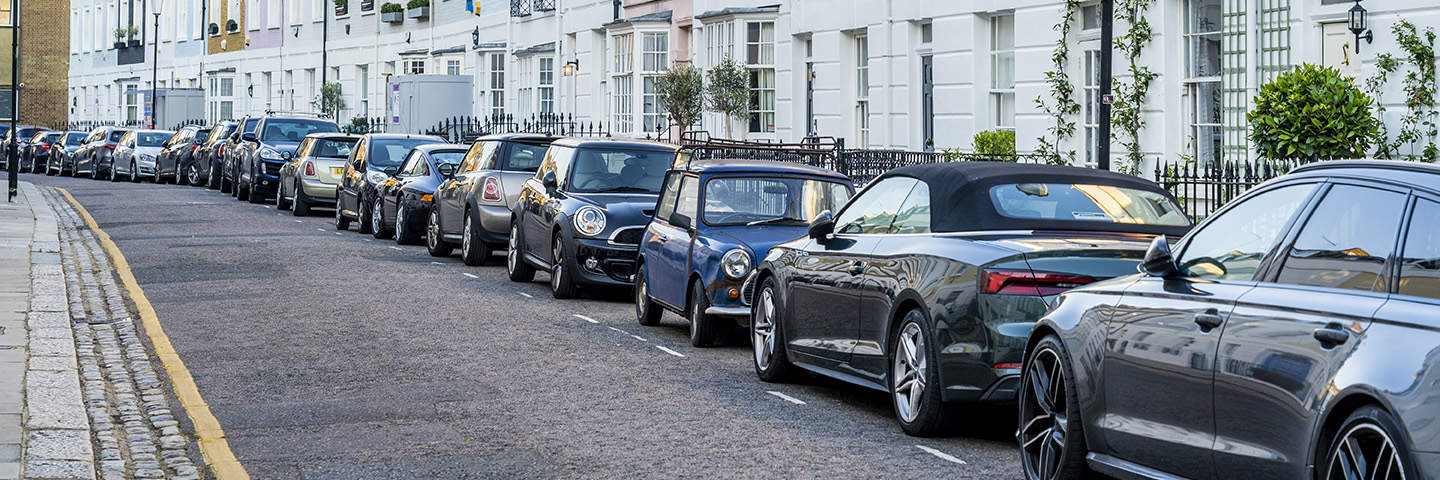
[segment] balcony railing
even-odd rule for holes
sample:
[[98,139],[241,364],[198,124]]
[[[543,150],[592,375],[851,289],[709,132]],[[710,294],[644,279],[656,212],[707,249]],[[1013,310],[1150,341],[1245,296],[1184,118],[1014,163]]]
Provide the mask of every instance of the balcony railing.
[[523,17],[528,16],[532,13],[532,9],[534,0],[511,0],[511,17]]
[[537,12],[550,11],[554,11],[556,8],[556,0],[534,0],[534,10]]

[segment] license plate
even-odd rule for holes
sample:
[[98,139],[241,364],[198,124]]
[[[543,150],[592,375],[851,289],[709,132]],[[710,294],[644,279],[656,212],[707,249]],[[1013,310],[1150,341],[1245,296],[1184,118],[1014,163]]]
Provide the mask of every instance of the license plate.
[[343,175],[344,169],[343,167],[332,167],[332,173],[337,176]]

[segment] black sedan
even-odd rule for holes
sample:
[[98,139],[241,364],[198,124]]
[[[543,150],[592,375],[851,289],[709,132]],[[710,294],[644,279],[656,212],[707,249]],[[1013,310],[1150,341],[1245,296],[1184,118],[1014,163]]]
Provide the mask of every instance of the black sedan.
[[336,230],[347,230],[351,221],[357,221],[359,233],[371,235],[374,224],[371,217],[378,191],[377,186],[399,172],[401,163],[413,148],[425,144],[445,144],[444,140],[436,136],[422,135],[374,133],[363,135],[352,149],[340,178],[336,193],[335,226]]
[[57,148],[64,132],[56,131],[40,131],[21,147],[21,171],[26,171],[32,173],[43,173],[52,155],[53,150]]
[[554,141],[534,177],[526,181],[519,195],[509,237],[507,269],[511,281],[523,282],[532,280],[536,268],[550,271],[552,295],[557,298],[575,297],[578,285],[630,286],[633,282],[635,260],[640,239],[655,210],[666,173],[675,160],[678,146],[645,141],[565,139]]
[[228,139],[236,130],[239,123],[231,121],[221,121],[211,128],[209,134],[205,139],[200,141],[192,158],[201,174],[206,187],[212,189],[219,189],[221,184],[221,170],[223,151]]
[[1134,272],[1151,238],[1157,235],[1182,235],[1191,225],[1171,195],[1153,183],[1131,176],[1080,168],[988,162],[957,162],[906,167],[890,171],[870,184],[833,217],[826,211],[813,220],[807,237],[773,247],[757,271],[751,323],[755,371],[763,381],[782,381],[798,367],[891,394],[895,414],[905,432],[917,436],[937,433],[962,412],[951,407],[953,402],[1009,402],[1014,401],[1026,337],[1056,294],[1076,286]]
[[371,210],[372,233],[376,239],[388,238],[393,235],[398,244],[417,244],[425,231],[424,224],[434,203],[434,194],[438,185],[452,175],[466,154],[467,148],[462,146],[437,144],[417,146],[408,154],[400,170],[392,177],[377,185],[377,195]]
[[52,147],[51,155],[47,174],[60,175],[72,174],[74,169],[74,154],[84,143],[87,133],[79,131],[69,131],[64,133],[63,139]]
[[210,129],[205,127],[192,125],[181,128],[165,145],[163,149],[156,159],[156,177],[158,182],[172,181],[177,184],[200,185],[203,177],[194,160],[194,152],[198,149],[199,143],[209,136]]
[[1440,478],[1440,386],[1440,202],[1440,168],[1417,163],[1349,161],[1312,164],[1255,188],[1208,219],[1171,249],[1164,239],[1155,239],[1143,263],[1143,273],[1066,292],[1056,309],[1039,321],[1028,341],[1018,435],[1028,478],[1079,478],[1092,469],[1115,476],[1181,476],[1200,479],[1245,478],[1390,479]]

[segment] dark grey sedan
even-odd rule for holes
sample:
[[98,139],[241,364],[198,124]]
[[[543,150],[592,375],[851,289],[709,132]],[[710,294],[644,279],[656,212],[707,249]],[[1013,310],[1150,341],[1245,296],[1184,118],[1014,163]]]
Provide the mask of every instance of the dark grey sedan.
[[1171,250],[1164,238],[1153,241],[1139,273],[1063,293],[1059,305],[1039,322],[1028,339],[1021,392],[1019,439],[1025,473],[1031,479],[1082,478],[1089,469],[1120,477],[1391,479],[1440,478],[1440,281],[1440,167],[1406,162],[1350,161],[1313,164],[1253,189],[1195,228]]

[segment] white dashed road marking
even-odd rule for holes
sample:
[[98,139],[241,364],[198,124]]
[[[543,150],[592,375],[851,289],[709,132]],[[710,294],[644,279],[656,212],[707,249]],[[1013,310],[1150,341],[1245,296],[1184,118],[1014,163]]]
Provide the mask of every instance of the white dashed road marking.
[[303,223],[303,221],[301,220],[293,220],[297,223]]
[[400,247],[396,246],[390,246],[391,249],[403,251],[404,249]]
[[343,232],[337,232],[334,234],[338,236],[343,234],[341,233]]
[[656,349],[657,348],[669,354],[679,357],[684,358],[684,355],[676,351],[660,345],[656,345]]
[[473,278],[478,279],[479,277],[473,274],[467,272],[462,274],[470,278]]
[[431,264],[440,265],[444,265],[444,263],[435,261],[432,261]]
[[610,329],[613,331],[628,335],[628,333],[621,329],[612,326],[608,326],[606,327]]
[[963,465],[967,464],[967,462],[933,448],[921,445],[916,445],[916,447],[941,459],[946,461]]
[[517,292],[518,294],[527,298],[534,298],[533,295],[523,292]]
[[316,230],[321,231],[326,231],[326,229],[317,227]]
[[643,342],[648,342],[648,340],[642,337],[631,334],[630,336],[634,338]]
[[791,403],[798,405],[805,405],[806,403],[798,399],[777,391],[767,391],[766,393],[777,397]]
[[581,319],[593,324],[598,324],[599,322],[589,317],[583,315],[577,314],[573,314],[574,317]]

